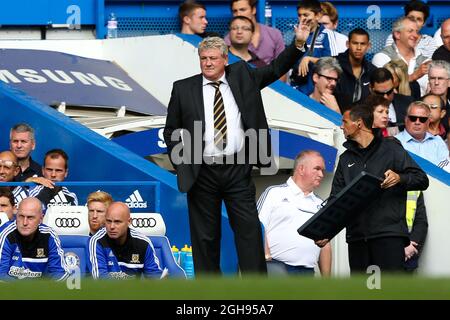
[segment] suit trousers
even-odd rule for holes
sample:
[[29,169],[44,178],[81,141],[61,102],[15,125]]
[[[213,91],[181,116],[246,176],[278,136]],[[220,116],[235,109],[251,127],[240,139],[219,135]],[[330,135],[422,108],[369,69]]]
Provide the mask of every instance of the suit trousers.
[[239,265],[241,273],[267,273],[264,254],[261,227],[256,207],[255,196],[255,187],[251,177],[251,165],[245,164],[203,164],[195,183],[187,194],[188,200],[190,231],[193,250],[194,269],[197,275],[220,273],[220,254],[222,207],[222,200],[225,204],[231,228],[233,230]]

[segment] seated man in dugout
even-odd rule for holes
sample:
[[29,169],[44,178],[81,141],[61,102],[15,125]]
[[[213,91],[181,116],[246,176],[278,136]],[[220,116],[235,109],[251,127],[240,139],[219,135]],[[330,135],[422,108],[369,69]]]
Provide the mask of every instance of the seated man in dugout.
[[[30,192],[30,196],[38,198],[43,204],[44,215],[49,206],[63,206],[78,205],[78,200],[76,194],[69,191],[67,187],[63,186],[56,186],[52,189],[44,186],[45,185],[40,185],[33,188]],[[68,174],[68,163],[69,159],[67,154],[61,149],[52,149],[45,154],[44,161],[44,165],[42,169],[43,177],[55,183],[64,181]]]
[[94,235],[97,231],[104,227],[105,221],[106,212],[109,206],[113,201],[112,197],[109,193],[99,190],[89,194],[87,200],[88,215],[88,219],[90,230],[90,236]]
[[0,233],[0,279],[6,280],[49,277],[58,281],[65,280],[69,276],[70,272],[65,262],[64,251],[62,250],[59,238],[51,228],[42,223],[43,214],[41,202],[36,198],[29,197],[21,201],[18,208],[17,217],[16,221],[9,222]]
[[114,279],[149,278],[164,278],[167,274],[167,270],[162,270],[153,246],[150,239],[144,235],[129,227],[131,222],[130,211],[127,205],[121,202],[114,202],[108,207],[105,220],[105,228],[100,229],[95,235],[90,238],[89,245],[89,268],[94,279]]

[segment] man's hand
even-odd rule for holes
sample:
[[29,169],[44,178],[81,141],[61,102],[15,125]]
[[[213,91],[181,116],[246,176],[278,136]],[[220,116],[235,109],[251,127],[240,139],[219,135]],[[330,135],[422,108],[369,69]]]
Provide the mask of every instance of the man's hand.
[[309,70],[309,62],[311,61],[311,57],[307,56],[302,58],[298,68],[298,74],[304,77],[308,74]]
[[320,102],[332,110],[337,111],[335,112],[341,113],[339,106],[335,97],[333,94],[327,93],[326,92],[321,95]]
[[418,245],[416,242],[412,241],[411,241],[409,246],[405,247],[405,261],[409,260],[410,259],[415,255],[418,254],[418,249],[416,248]]
[[30,177],[25,180],[25,182],[32,182],[38,184],[40,184],[51,189],[53,189],[55,186],[54,182],[43,177]]
[[304,43],[305,44],[310,32],[310,25],[308,22],[304,22],[300,21],[298,25],[294,27],[296,38],[295,43],[296,47],[303,47]]
[[315,244],[321,248],[325,246],[329,241],[329,239],[321,239],[323,240],[319,240],[315,241]]
[[386,189],[394,186],[400,182],[400,176],[396,173],[393,171],[389,169],[384,173],[385,177],[385,179],[381,184],[381,188]]
[[431,60],[430,60],[421,64],[409,77],[409,82],[414,81],[419,79],[428,73],[429,65],[431,62]]

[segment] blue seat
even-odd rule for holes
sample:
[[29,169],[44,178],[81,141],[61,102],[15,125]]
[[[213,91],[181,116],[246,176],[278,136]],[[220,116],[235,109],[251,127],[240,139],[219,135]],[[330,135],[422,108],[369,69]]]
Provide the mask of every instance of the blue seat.
[[58,235],[61,241],[61,245],[64,251],[66,263],[67,263],[68,267],[73,269],[76,266],[78,266],[82,275],[89,274],[88,263],[88,248],[89,236],[77,235]]
[[152,243],[156,254],[160,262],[160,266],[162,269],[167,268],[169,273],[169,278],[173,277],[177,277],[186,278],[185,272],[178,264],[175,259],[171,250],[171,246],[167,237],[165,236],[148,236]]

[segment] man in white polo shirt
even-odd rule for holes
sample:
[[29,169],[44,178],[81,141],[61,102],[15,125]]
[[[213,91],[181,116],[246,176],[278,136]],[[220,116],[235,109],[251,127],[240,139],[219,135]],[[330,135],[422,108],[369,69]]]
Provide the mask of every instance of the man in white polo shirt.
[[285,184],[273,186],[266,189],[259,199],[257,205],[260,221],[264,224],[265,234],[265,255],[269,273],[307,274],[314,275],[314,267],[318,264],[322,276],[328,276],[331,272],[331,247],[328,242],[321,250],[312,240],[298,234],[297,229],[316,213],[320,209],[322,200],[314,194],[314,190],[319,187],[324,175],[325,165],[324,160],[320,153],[312,150],[305,150],[297,155],[294,164],[293,174]]

